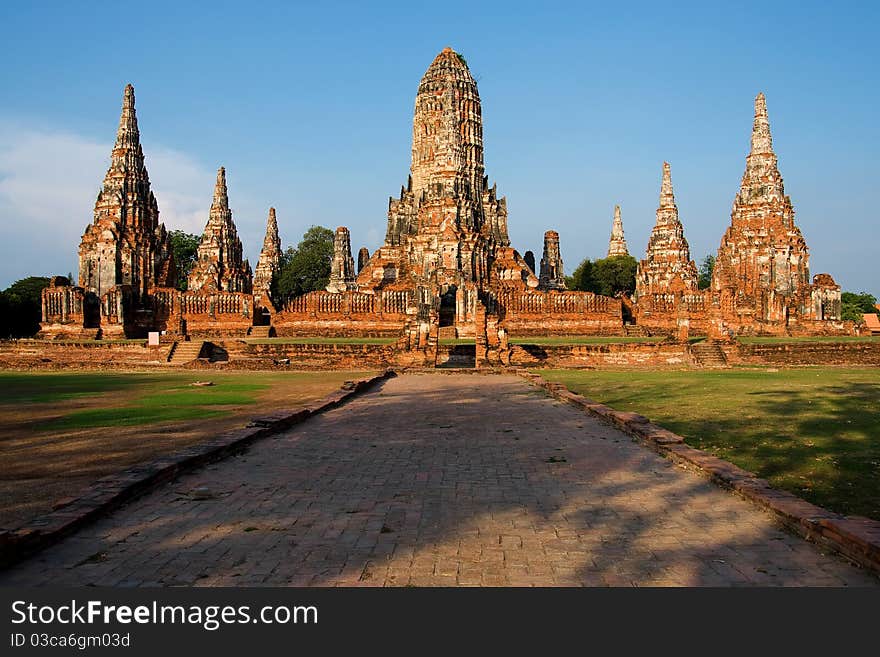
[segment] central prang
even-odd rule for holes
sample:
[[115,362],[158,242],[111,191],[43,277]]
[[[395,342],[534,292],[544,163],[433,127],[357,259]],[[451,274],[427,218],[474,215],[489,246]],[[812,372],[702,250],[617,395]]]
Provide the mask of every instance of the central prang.
[[506,200],[497,196],[495,187],[490,188],[484,171],[481,106],[477,85],[463,58],[448,47],[435,58],[420,82],[414,108],[411,170],[408,182],[396,199],[390,199],[385,241],[359,273],[356,286],[362,293],[383,289],[427,289],[427,296],[443,300],[455,297],[457,290],[472,286],[478,294],[504,285],[524,289],[538,286],[538,279],[520,255],[511,248],[508,234]]

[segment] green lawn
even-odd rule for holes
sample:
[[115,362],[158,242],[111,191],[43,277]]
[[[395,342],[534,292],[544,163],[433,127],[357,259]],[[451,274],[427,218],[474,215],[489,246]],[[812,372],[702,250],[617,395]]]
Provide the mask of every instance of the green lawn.
[[[13,528],[50,509],[58,499],[78,496],[92,482],[103,476],[217,436],[227,430],[243,427],[254,417],[279,410],[303,407],[339,389],[344,382],[369,375],[362,371],[302,372],[206,372],[165,370],[144,373],[62,372],[0,372],[0,528]],[[211,380],[215,385],[204,387],[190,385],[199,380]]]
[[740,369],[709,371],[618,371],[540,370],[540,374],[549,380],[564,383],[568,388],[619,410],[636,411],[686,438],[688,444],[708,451],[768,479],[774,487],[788,490],[816,504],[847,514],[860,514],[880,520],[880,368],[855,369],[812,367],[786,370],[764,369]]
[[276,344],[280,345],[289,344],[345,344],[368,345],[384,345],[393,343],[399,338],[393,337],[279,337],[277,338],[244,338],[243,341],[250,344],[263,345],[269,345]]
[[[243,406],[254,404],[262,392],[281,384],[287,389],[306,384],[314,385],[321,378],[314,373],[299,372],[281,373],[210,373],[178,372],[113,374],[109,373],[24,373],[0,372],[0,410],[16,405],[57,403],[66,400],[79,400],[85,408],[72,408],[54,417],[34,423],[37,430],[62,430],[116,426],[140,426],[172,421],[198,420],[229,415]],[[209,379],[217,385],[201,387],[191,384],[201,379]],[[324,378],[335,379],[346,374],[349,379],[363,376],[362,371]]]

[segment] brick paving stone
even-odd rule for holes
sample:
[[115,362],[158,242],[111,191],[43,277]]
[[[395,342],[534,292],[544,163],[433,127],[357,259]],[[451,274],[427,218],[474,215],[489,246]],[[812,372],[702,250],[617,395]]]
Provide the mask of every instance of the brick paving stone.
[[[513,375],[407,374],[387,381],[375,391],[298,425],[275,439],[257,442],[245,453],[185,475],[114,512],[31,559],[1,574],[0,585],[214,586],[259,585],[332,586],[797,586],[879,585],[878,578],[780,528],[769,513],[669,461],[576,408],[559,403]],[[180,493],[202,485],[217,493],[216,500],[193,500]]]

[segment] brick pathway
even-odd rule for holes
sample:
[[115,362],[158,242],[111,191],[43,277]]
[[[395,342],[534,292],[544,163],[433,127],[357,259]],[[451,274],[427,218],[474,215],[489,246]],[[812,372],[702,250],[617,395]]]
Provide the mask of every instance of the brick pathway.
[[[360,585],[876,585],[879,579],[776,527],[769,515],[695,474],[682,470],[620,432],[554,400],[517,377],[457,374],[404,375],[338,409],[312,419],[277,438],[260,441],[247,453],[191,474],[136,501],[0,577],[0,585]],[[207,487],[212,499],[195,499],[192,489]]]

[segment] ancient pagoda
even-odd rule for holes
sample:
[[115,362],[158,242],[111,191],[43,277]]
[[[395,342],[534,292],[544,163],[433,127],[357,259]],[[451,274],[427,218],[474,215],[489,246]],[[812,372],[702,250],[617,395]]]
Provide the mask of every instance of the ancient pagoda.
[[225,169],[220,167],[217,174],[213,199],[208,221],[197,250],[196,262],[189,276],[188,287],[190,291],[217,291],[250,293],[252,288],[252,273],[248,262],[242,258],[242,244],[238,236],[229,204]]
[[122,110],[115,143],[112,150],[110,166],[105,176],[95,204],[93,223],[86,228],[79,247],[79,285],[87,291],[101,297],[116,286],[128,286],[135,300],[146,297],[152,287],[173,287],[176,277],[171,247],[164,225],[159,222],[158,204],[152,191],[141,145],[136,113],[134,88],[130,84],[125,87]]
[[484,171],[481,105],[476,83],[463,57],[450,48],[445,48],[432,62],[420,82],[415,103],[412,138],[412,160],[409,179],[397,198],[390,198],[385,242],[362,269],[356,281],[361,291],[374,291],[381,288],[426,289],[429,296],[454,299],[457,290],[464,286],[483,291],[496,284],[536,287],[537,279],[520,256],[511,248],[507,227],[507,203],[489,183]]
[[253,278],[253,291],[256,303],[269,298],[273,278],[280,268],[282,252],[281,241],[279,235],[275,208],[270,206],[267,222],[265,237]]
[[791,199],[786,194],[773,147],[765,96],[760,92],[755,100],[754,118],[750,149],[740,187],[735,197],[731,214],[731,223],[721,241],[712,278],[712,290],[717,295],[722,317],[736,330],[761,331],[748,325],[765,323],[786,326],[795,319],[839,319],[839,288],[827,274],[817,276],[813,286],[810,282],[808,248],[799,228],[795,224]]
[[646,250],[646,258],[638,263],[636,278],[636,298],[654,294],[665,294],[697,290],[698,278],[696,265],[690,257],[690,251],[679,216],[672,187],[670,165],[664,161],[663,167],[659,205],[656,214],[656,220]]
[[620,207],[619,205],[615,205],[614,212],[612,230],[607,253],[607,257],[629,256],[626,240],[625,239]]

